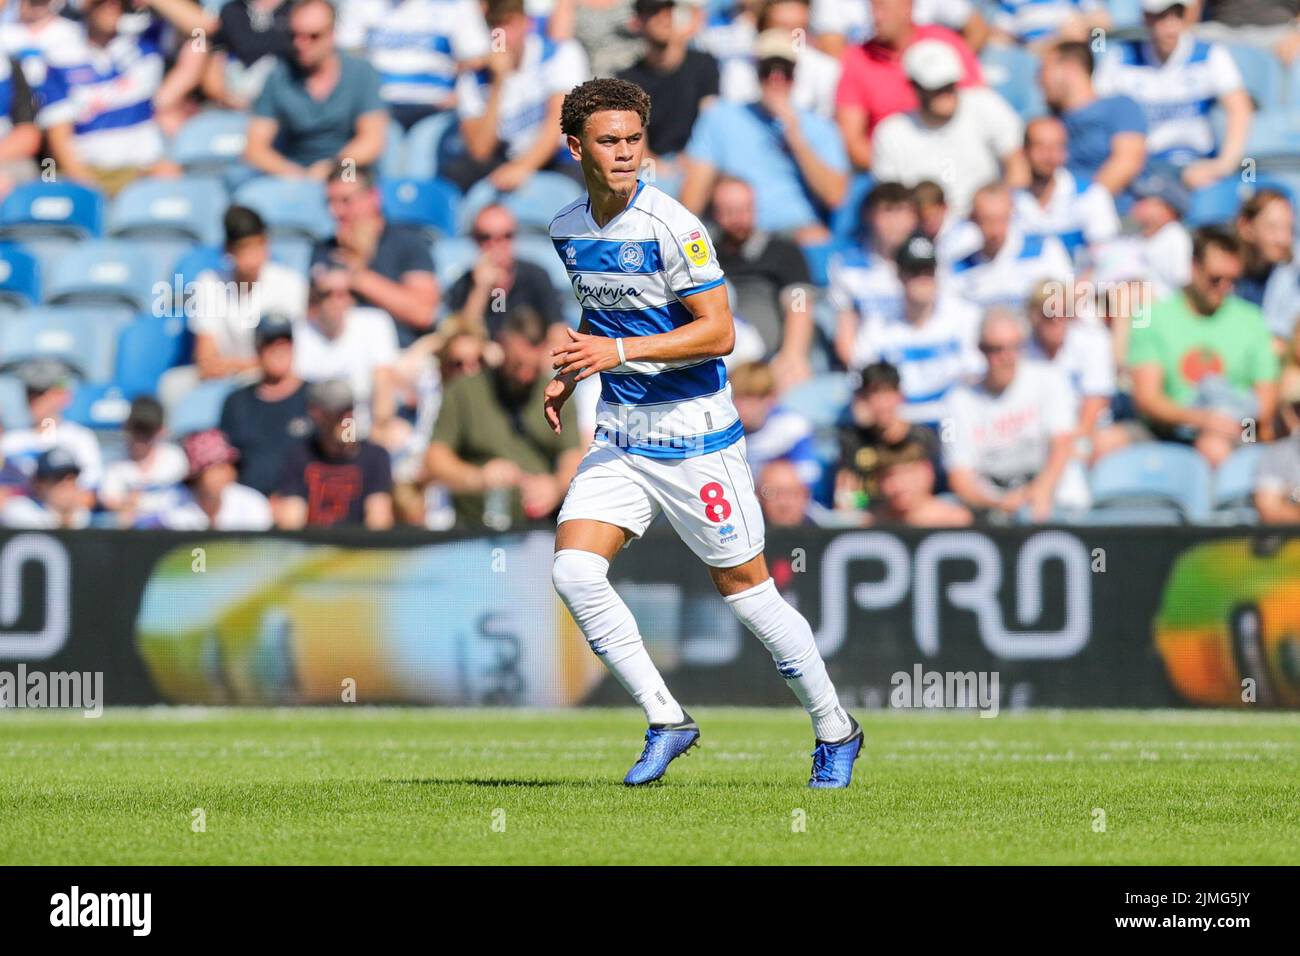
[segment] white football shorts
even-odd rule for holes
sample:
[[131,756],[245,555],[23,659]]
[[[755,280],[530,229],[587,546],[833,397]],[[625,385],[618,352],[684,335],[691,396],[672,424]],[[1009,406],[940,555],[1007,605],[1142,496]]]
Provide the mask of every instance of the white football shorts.
[[586,453],[566,495],[557,520],[591,519],[619,526],[639,538],[662,510],[678,535],[705,564],[723,569],[743,564],[764,550],[764,521],[747,461],[744,438],[718,451],[687,458],[655,458],[629,453],[613,441],[597,438]]

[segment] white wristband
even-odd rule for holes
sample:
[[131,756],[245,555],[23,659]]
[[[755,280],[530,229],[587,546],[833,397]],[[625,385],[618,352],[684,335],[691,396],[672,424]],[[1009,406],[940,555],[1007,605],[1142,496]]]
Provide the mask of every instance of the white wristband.
[[615,339],[615,343],[619,359],[621,364],[626,364],[626,358],[624,348],[623,340],[621,337]]

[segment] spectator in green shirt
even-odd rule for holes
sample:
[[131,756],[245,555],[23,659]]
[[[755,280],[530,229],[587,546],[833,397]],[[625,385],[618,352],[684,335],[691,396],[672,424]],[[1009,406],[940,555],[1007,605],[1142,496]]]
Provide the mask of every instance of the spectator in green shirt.
[[1243,270],[1243,250],[1236,236],[1218,227],[1204,227],[1194,235],[1191,281],[1183,290],[1159,302],[1134,321],[1129,354],[1136,408],[1159,439],[1191,442],[1215,467],[1244,441],[1271,440],[1277,403],[1278,359],[1260,309],[1231,293]]
[[544,373],[544,364],[549,366],[546,342],[546,323],[534,309],[524,306],[509,311],[496,337],[504,356],[500,366],[457,379],[445,392],[425,460],[427,478],[448,487],[459,528],[503,530],[507,525],[550,517],[560,506],[582,455],[578,425],[572,404],[566,406],[561,416],[562,430],[557,435],[547,424],[544,413],[544,391],[550,377]]

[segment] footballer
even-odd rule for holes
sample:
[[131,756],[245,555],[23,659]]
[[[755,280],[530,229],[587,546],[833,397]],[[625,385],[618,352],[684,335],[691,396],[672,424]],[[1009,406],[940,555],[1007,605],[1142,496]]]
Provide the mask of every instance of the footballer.
[[650,110],[648,94],[631,82],[603,77],[579,85],[564,98],[560,125],[571,154],[581,165],[588,195],[562,208],[550,224],[550,234],[582,308],[582,323],[553,354],[556,376],[546,388],[545,414],[552,429],[560,430],[560,411],[578,382],[599,373],[601,389],[595,437],[570,486],[559,514],[552,574],[554,586],[596,654],[643,709],[648,723],[643,752],[624,778],[627,785],[642,785],[662,778],[669,764],[698,742],[700,729],[670,692],[646,650],[634,618],[607,578],[611,561],[663,511],[677,533],[705,565],[728,606],[770,651],[777,669],[811,717],[815,741],[810,787],[846,788],[864,740],[860,726],[841,708],[807,621],[779,594],[765,564],[763,518],[746,458],[743,433],[721,357],[732,352],[735,334],[722,272],[709,236],[698,219],[672,198],[639,177]]

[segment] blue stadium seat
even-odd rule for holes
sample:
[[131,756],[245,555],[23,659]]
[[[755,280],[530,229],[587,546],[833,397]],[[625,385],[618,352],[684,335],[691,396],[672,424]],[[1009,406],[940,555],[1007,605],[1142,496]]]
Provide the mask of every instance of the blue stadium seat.
[[50,356],[64,359],[81,371],[89,382],[107,383],[112,377],[119,324],[104,320],[98,310],[58,309],[33,309],[0,324],[0,352],[6,362],[41,356]]
[[462,233],[469,234],[474,218],[481,209],[494,202],[500,202],[514,214],[522,230],[545,234],[559,209],[582,195],[582,188],[573,180],[559,173],[542,171],[535,174],[516,190],[501,194],[486,180],[481,180],[471,188],[460,205],[458,226]]
[[1047,110],[1038,83],[1039,62],[1037,57],[1024,47],[990,43],[985,46],[979,56],[986,83],[1003,97],[1024,120],[1043,114]]
[[18,185],[0,205],[0,239],[20,240],[43,238],[81,239],[97,237],[103,234],[104,200],[99,191],[71,182],[30,182]]
[[790,389],[779,401],[780,407],[800,414],[810,421],[814,428],[829,428],[843,422],[851,399],[854,376],[849,373],[829,372],[818,375]]
[[65,412],[65,419],[91,429],[116,431],[121,428],[130,411],[130,400],[116,385],[81,382],[73,388],[71,401]]
[[1271,168],[1277,165],[1293,167],[1300,167],[1300,121],[1289,109],[1276,109],[1258,113],[1252,122],[1245,155],[1257,161],[1261,168]]
[[859,172],[851,178],[845,200],[832,212],[830,226],[834,242],[851,245],[856,244],[862,240],[861,232],[863,228],[861,218],[862,205],[875,183],[869,173]]
[[156,240],[166,238],[179,239],[189,244],[220,245],[224,239],[222,219],[227,203],[224,187],[220,180],[208,176],[172,179],[141,179],[131,183],[113,200],[108,219],[108,235],[117,237]]
[[1185,221],[1189,228],[1227,223],[1234,219],[1240,206],[1242,185],[1238,176],[1230,176],[1192,193],[1191,202]]
[[1087,520],[1105,521],[1105,516],[1097,513],[1119,508],[1133,511],[1136,516],[1149,515],[1151,520],[1137,523],[1167,523],[1170,513],[1188,524],[1203,522],[1210,513],[1211,493],[1211,471],[1205,459],[1191,447],[1172,443],[1147,442],[1125,448],[1104,457],[1093,468],[1089,479],[1094,507]]
[[376,171],[378,176],[381,180],[402,178],[405,161],[405,131],[401,124],[395,119],[390,119],[383,153],[377,164]]
[[1141,28],[1143,24],[1143,15],[1140,0],[1106,0],[1112,20],[1112,27],[1117,30],[1133,28]]
[[459,191],[454,185],[444,180],[389,179],[381,182],[381,190],[384,215],[389,222],[418,226],[428,231],[445,236],[453,235],[456,227],[456,208],[460,198]]
[[231,378],[205,380],[184,395],[173,408],[167,409],[167,419],[170,432],[178,437],[194,432],[219,426],[221,412],[226,396],[237,387],[238,383]]
[[6,430],[16,430],[30,427],[30,416],[26,400],[25,390],[21,381],[12,375],[0,375],[0,425]]
[[172,160],[192,173],[219,172],[228,166],[240,162],[245,150],[250,114],[234,111],[212,110],[199,113],[182,125],[172,143],[170,153]]
[[416,123],[405,134],[402,151],[402,175],[408,179],[429,180],[437,176],[440,154],[444,137],[456,128],[458,118],[453,110],[424,118]]
[[118,339],[114,383],[130,399],[143,395],[156,395],[159,379],[169,368],[188,363],[192,344],[192,339],[184,319],[179,317],[146,315],[138,318],[122,329]]
[[122,240],[95,240],[74,246],[55,263],[46,283],[46,301],[50,304],[95,305],[126,305],[135,312],[151,312],[157,266],[140,247]]
[[1263,448],[1258,442],[1243,446],[1231,454],[1215,471],[1213,481],[1212,505],[1215,512],[1226,516],[1235,522],[1257,520],[1253,505],[1255,480]]
[[845,248],[844,244],[832,242],[811,246],[802,246],[802,252],[809,271],[812,282],[819,287],[826,287],[829,282],[828,273],[830,260],[835,252]]
[[36,304],[40,301],[40,279],[38,263],[34,257],[17,245],[0,244],[0,304],[20,308]]
[[479,255],[478,246],[473,240],[463,236],[453,236],[438,242],[435,252],[435,264],[438,281],[444,292],[466,271],[471,268]]
[[248,182],[236,191],[233,201],[256,210],[264,220],[272,237],[289,236],[317,240],[326,238],[333,234],[334,225],[326,204],[324,185],[314,181],[268,177],[262,177]]
[[1280,60],[1269,51],[1256,47],[1229,44],[1228,49],[1242,75],[1244,84],[1255,103],[1258,110],[1265,111],[1283,108],[1285,101],[1286,77]]

